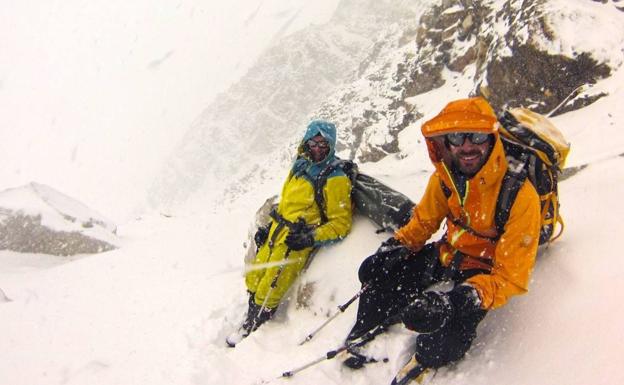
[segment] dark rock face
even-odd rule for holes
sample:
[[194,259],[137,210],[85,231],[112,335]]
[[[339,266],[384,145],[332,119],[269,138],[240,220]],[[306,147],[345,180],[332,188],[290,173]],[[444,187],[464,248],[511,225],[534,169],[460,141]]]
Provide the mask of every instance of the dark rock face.
[[[570,58],[560,55],[550,55],[531,46],[525,45],[515,49],[513,56],[502,58],[489,64],[487,75],[487,82],[489,90],[497,90],[489,95],[489,99],[491,103],[499,108],[525,106],[541,113],[546,113],[550,111],[581,85],[594,83],[596,79],[604,78],[610,75],[610,69],[607,65],[598,63],[588,55],[584,53],[575,58]],[[598,98],[580,100],[575,104],[558,109],[556,114],[580,108],[592,103]]]
[[109,243],[86,235],[79,232],[56,231],[43,225],[41,216],[18,215],[20,214],[9,217],[0,223],[0,250],[9,250],[27,253],[38,253],[62,256],[68,256],[80,254],[89,254],[98,253],[115,249],[116,247]]
[[[458,98],[479,95],[486,97],[496,109],[523,106],[543,113],[551,111],[572,93],[575,98],[558,109],[560,113],[586,106],[602,96],[597,94],[580,98],[574,93],[580,86],[592,84],[610,75],[612,69],[579,47],[564,56],[558,46],[577,46],[570,36],[559,36],[556,30],[561,14],[550,0],[342,0],[329,24],[313,26],[280,40],[260,57],[256,64],[242,79],[207,108],[198,118],[154,185],[152,197],[156,203],[183,201],[208,180],[218,180],[234,174],[242,175],[219,196],[236,196],[252,186],[271,167],[255,162],[258,156],[271,157],[270,163],[286,164],[291,161],[295,135],[302,132],[309,119],[324,118],[334,122],[338,128],[337,155],[363,162],[375,162],[391,154],[400,154],[399,134],[408,127],[418,129],[416,122],[427,113],[418,103],[428,92],[441,90],[437,95],[454,94]],[[624,0],[610,0],[592,6],[611,8],[618,16]],[[566,13],[567,21],[576,16]]]
[[610,3],[618,10],[624,12],[624,2],[621,1],[623,0],[593,0],[591,1],[598,2],[603,4],[607,4]]
[[20,187],[8,189],[0,192],[0,250],[8,250],[26,253],[37,253],[64,256],[98,253],[112,250],[117,248],[116,226],[111,222],[78,201],[48,186],[33,182]]

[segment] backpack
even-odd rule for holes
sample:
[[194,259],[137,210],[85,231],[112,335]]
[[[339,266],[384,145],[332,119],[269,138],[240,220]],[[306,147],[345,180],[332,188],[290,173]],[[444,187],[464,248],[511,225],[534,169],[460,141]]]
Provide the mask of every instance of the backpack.
[[[540,198],[541,206],[541,224],[539,245],[556,240],[562,233],[564,228],[564,223],[559,211],[558,179],[570,149],[570,145],[565,139],[562,133],[544,116],[524,108],[515,108],[503,111],[498,118],[501,125],[500,130],[500,135],[508,162],[508,169],[504,177],[497,202],[495,222],[498,233],[501,235],[509,218],[509,214],[522,183],[528,178],[536,190]],[[555,228],[557,224],[561,225],[559,232],[555,235]]]
[[403,226],[409,222],[413,208],[415,204],[408,197],[370,176],[359,172],[357,164],[352,161],[337,158],[320,172],[314,182],[315,201],[320,209],[322,223],[327,223],[326,211],[323,190],[328,177],[336,168],[340,168],[349,178],[352,184],[351,196],[356,212],[369,218],[381,228],[377,232],[388,231],[393,231]]

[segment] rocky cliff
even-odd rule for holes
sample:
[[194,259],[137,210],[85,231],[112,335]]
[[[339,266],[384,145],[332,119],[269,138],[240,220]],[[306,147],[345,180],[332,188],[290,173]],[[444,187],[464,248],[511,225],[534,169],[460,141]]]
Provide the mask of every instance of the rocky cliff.
[[[576,96],[586,87],[611,74],[611,66],[622,64],[603,62],[563,38],[557,29],[562,18],[568,21],[577,17],[577,10],[571,11],[560,1],[536,0],[493,0],[487,1],[465,0],[445,0],[435,3],[413,24],[391,34],[383,44],[394,49],[390,57],[381,57],[355,82],[332,95],[319,109],[316,114],[337,122],[346,129],[341,135],[341,149],[347,150],[349,157],[364,161],[378,161],[388,154],[399,152],[398,133],[424,115],[413,98],[441,88],[455,88],[459,97],[484,95],[496,109],[520,106],[528,107],[542,113],[550,112],[570,95]],[[558,113],[580,108],[594,101],[603,95],[588,93],[574,99],[557,110]],[[569,52],[564,52],[563,46],[569,47]]]
[[[580,108],[602,97],[601,93],[588,91],[590,85],[610,75],[623,61],[621,47],[584,44],[582,27],[590,24],[597,7],[608,7],[624,22],[620,1],[562,0],[467,0],[409,1],[343,0],[328,25],[311,27],[281,40],[265,53],[247,75],[214,102],[198,117],[155,184],[154,201],[180,202],[197,190],[214,190],[214,181],[226,175],[240,174],[241,183],[225,187],[227,192],[235,194],[264,179],[265,173],[283,169],[290,162],[295,144],[309,119],[320,117],[336,122],[339,128],[339,155],[362,162],[376,162],[390,154],[400,153],[399,133],[410,126],[418,128],[420,119],[433,112],[423,109],[425,99],[483,95],[499,110],[506,107],[524,106],[546,114],[556,108],[558,113]],[[615,61],[613,50],[620,50]]]

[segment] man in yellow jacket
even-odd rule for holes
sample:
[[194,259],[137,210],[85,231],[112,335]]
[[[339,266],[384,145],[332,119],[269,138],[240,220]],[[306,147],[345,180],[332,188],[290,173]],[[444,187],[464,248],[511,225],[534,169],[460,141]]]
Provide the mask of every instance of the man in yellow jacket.
[[309,124],[302,141],[298,148],[298,155],[282,188],[281,198],[276,210],[271,213],[272,221],[267,228],[259,229],[254,238],[259,248],[253,266],[246,275],[245,280],[249,295],[248,311],[244,322],[238,332],[227,337],[226,341],[229,346],[233,346],[273,316],[282,298],[304,267],[308,258],[314,249],[344,238],[350,230],[352,221],[351,182],[349,178],[340,167],[336,167],[335,147],[336,141],[336,129],[334,124],[316,119]]
[[[417,333],[414,356],[392,383],[402,384],[406,377],[416,377],[427,368],[438,368],[463,357],[476,335],[476,328],[488,310],[503,306],[512,296],[526,293],[537,250],[540,228],[540,201],[536,191],[528,179],[522,185],[513,204],[503,232],[498,235],[495,224],[497,199],[508,165],[499,135],[496,115],[485,99],[478,97],[451,102],[436,116],[423,124],[422,129],[435,170],[420,201],[414,208],[410,222],[395,233],[375,254],[364,261],[359,272],[360,281],[369,286],[360,298],[357,320],[346,341],[355,343],[365,335],[370,336],[382,331],[390,324],[400,321]],[[357,369],[367,362],[365,357],[353,349],[343,364]],[[453,283],[451,291],[425,291],[430,285],[447,280]],[[440,241],[425,244],[438,229],[446,218],[447,231]]]

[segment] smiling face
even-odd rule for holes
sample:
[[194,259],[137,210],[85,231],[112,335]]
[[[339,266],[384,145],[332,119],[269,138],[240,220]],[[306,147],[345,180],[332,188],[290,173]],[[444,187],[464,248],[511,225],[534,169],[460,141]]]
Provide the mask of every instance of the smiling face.
[[305,147],[309,157],[316,163],[320,162],[326,158],[330,150],[328,141],[322,136],[319,134],[306,141]]
[[467,136],[461,145],[457,145],[458,141],[453,141],[457,144],[454,144],[447,139],[446,142],[449,150],[452,163],[459,171],[469,178],[474,176],[486,162],[492,149],[492,139],[490,135],[485,142],[477,144],[472,142],[470,135]]

